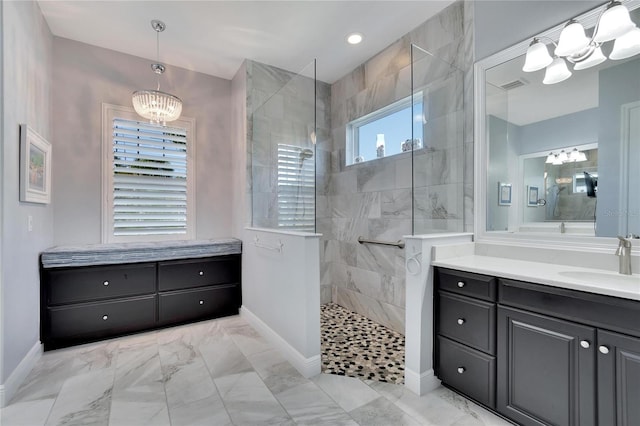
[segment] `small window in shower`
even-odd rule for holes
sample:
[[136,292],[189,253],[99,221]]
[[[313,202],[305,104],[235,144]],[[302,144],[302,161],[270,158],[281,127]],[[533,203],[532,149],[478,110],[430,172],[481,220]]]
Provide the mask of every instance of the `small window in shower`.
[[424,117],[422,92],[413,96],[413,109],[411,96],[384,107],[365,116],[359,118],[347,124],[346,133],[347,144],[346,151],[346,164],[350,165],[396,155],[423,147],[423,133]]
[[277,164],[277,195],[278,217],[278,228],[283,229],[306,232],[315,232],[315,166],[314,153],[312,149],[286,144],[277,144],[278,159]]

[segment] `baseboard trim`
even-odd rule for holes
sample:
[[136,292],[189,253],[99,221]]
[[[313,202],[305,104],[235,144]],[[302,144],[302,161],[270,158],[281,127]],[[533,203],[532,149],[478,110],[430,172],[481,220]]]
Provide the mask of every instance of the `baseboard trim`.
[[312,377],[321,373],[321,358],[320,354],[309,358],[305,357],[285,340],[276,332],[257,316],[243,305],[240,311],[240,316],[246,320],[267,340],[278,350],[282,353],[285,358],[306,378]]
[[409,390],[418,395],[421,396],[435,389],[441,385],[440,380],[435,375],[433,369],[428,370],[424,373],[420,374],[408,369],[405,369],[405,385]]
[[43,352],[43,345],[38,340],[10,375],[7,379],[0,387],[0,408],[5,406],[13,397],[28,375],[34,367],[40,358]]

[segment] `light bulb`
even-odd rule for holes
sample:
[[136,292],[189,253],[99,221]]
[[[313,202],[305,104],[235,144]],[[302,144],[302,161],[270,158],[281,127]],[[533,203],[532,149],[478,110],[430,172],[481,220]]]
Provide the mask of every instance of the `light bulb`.
[[556,57],[550,65],[546,69],[545,76],[543,80],[543,84],[555,84],[563,81],[569,78],[572,74],[568,69],[564,59]]
[[579,62],[576,62],[574,66],[574,70],[582,70],[590,68],[599,64],[603,62],[607,59],[602,52],[601,48],[597,47],[587,58]]
[[570,20],[560,34],[558,45],[555,50],[555,56],[568,56],[576,54],[584,50],[589,44],[590,39],[586,37],[584,28],[581,24],[574,20]]
[[616,39],[613,49],[609,57],[614,60],[618,60],[625,59],[640,53],[640,28],[635,28]]
[[534,38],[527,50],[525,59],[525,63],[522,70],[526,72],[533,72],[544,68],[553,62],[553,58],[549,54],[547,46],[538,39]]
[[612,1],[607,7],[605,11],[602,15],[598,23],[597,31],[594,37],[594,41],[600,43],[615,39],[621,36],[635,27],[635,25],[631,20],[628,10],[619,1]]

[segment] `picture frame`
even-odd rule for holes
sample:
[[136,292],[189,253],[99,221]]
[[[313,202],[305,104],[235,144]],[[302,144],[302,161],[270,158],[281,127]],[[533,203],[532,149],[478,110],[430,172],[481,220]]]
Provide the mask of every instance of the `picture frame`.
[[51,197],[51,158],[52,148],[50,143],[26,124],[20,124],[20,131],[20,201],[34,203],[49,204]]
[[498,204],[505,206],[510,206],[512,201],[512,186],[510,183],[506,183],[498,182]]
[[537,207],[538,205],[539,192],[539,188],[536,186],[528,186],[528,190],[527,205],[529,207]]

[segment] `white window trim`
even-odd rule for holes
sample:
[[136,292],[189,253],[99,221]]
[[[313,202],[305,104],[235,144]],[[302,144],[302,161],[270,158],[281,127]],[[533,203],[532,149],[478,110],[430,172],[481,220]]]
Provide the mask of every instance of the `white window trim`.
[[115,243],[153,241],[169,241],[194,239],[196,235],[196,200],[195,196],[196,186],[196,152],[196,122],[194,118],[182,116],[174,122],[179,127],[187,128],[187,227],[186,234],[177,234],[134,236],[113,236],[113,211],[112,207],[113,187],[113,175],[112,171],[113,157],[113,129],[112,124],[114,118],[121,118],[129,120],[142,121],[144,120],[130,107],[102,103],[102,159],[101,164],[102,186],[101,206],[102,222],[102,243]]
[[[412,106],[412,104],[422,103],[423,107],[423,115],[424,113],[424,98],[423,93],[421,91],[376,110],[366,115],[353,120],[346,125],[346,146],[345,165],[350,166],[361,163],[349,163],[347,159],[356,157],[356,153],[359,153],[359,134],[358,129],[365,125]],[[402,154],[402,152],[387,156],[385,157],[389,157]],[[371,161],[377,160],[378,158],[368,160],[364,160],[365,163]],[[413,120],[411,124],[413,127]],[[424,148],[424,140],[423,145]]]

